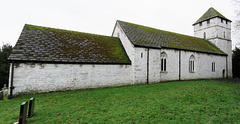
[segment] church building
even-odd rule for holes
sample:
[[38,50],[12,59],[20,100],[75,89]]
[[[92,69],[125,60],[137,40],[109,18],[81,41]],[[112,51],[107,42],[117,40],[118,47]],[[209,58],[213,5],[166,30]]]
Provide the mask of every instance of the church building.
[[158,83],[168,81],[223,78],[232,77],[232,62],[231,21],[225,17],[213,8],[209,8],[194,24],[194,37],[157,29],[128,22],[117,20],[113,31],[112,36],[105,36],[46,27],[30,25],[25,25],[9,59],[10,63],[9,84],[9,97],[21,94],[60,91],[80,89],[130,85],[147,84]]

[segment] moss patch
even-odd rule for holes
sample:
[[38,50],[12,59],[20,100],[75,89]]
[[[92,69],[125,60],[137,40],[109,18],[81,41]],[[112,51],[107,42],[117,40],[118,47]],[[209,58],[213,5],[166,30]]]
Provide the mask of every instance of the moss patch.
[[119,38],[112,37],[93,34],[65,30],[45,27],[30,25],[26,24],[18,41],[16,45],[15,50],[10,58],[12,60],[20,58],[23,60],[27,60],[48,61],[53,61],[51,62],[58,61],[70,62],[99,63],[116,63],[129,64],[131,63],[123,47]]
[[194,37],[176,33],[165,31],[144,26],[126,22],[121,21],[117,21],[121,26],[128,37],[133,43],[135,45],[137,45],[149,47],[156,47],[160,48],[163,47],[180,49],[197,51],[211,53],[221,54],[225,55],[225,53],[215,46],[208,41],[201,38]]

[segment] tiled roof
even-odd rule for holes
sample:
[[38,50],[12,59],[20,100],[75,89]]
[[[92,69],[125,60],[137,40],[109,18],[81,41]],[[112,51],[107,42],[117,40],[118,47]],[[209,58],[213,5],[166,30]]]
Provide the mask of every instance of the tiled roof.
[[194,25],[201,22],[205,21],[212,18],[217,17],[224,19],[228,21],[232,21],[228,19],[216,10],[215,9],[211,7],[212,8],[209,8],[196,22],[192,25]]
[[135,24],[130,23],[122,21],[117,21],[120,25],[123,30],[133,45],[138,46],[146,47],[163,48],[169,48],[186,50],[216,54],[227,55],[217,47],[208,41],[201,38],[194,37],[175,33],[170,32],[152,28]]
[[36,26],[26,24],[14,48],[12,53],[9,58],[10,61],[25,61],[50,62],[85,63],[103,63],[130,64],[131,62],[126,53],[123,47],[119,38],[98,35],[78,32],[58,29]]

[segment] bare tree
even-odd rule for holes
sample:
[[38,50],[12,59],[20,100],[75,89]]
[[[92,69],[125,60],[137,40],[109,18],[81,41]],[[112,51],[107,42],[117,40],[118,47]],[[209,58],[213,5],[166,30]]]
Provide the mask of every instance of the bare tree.
[[234,41],[236,46],[240,47],[240,0],[232,0],[232,2],[234,9],[234,15],[235,13],[233,21],[232,25],[233,23],[233,29],[232,27],[233,35],[232,33],[233,37],[233,40],[236,40]]

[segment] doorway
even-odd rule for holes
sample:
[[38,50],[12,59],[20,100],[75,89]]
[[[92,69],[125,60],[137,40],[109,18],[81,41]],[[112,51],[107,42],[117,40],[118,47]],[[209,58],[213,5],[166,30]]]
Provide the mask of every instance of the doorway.
[[225,69],[223,69],[222,74],[222,78],[225,78]]

